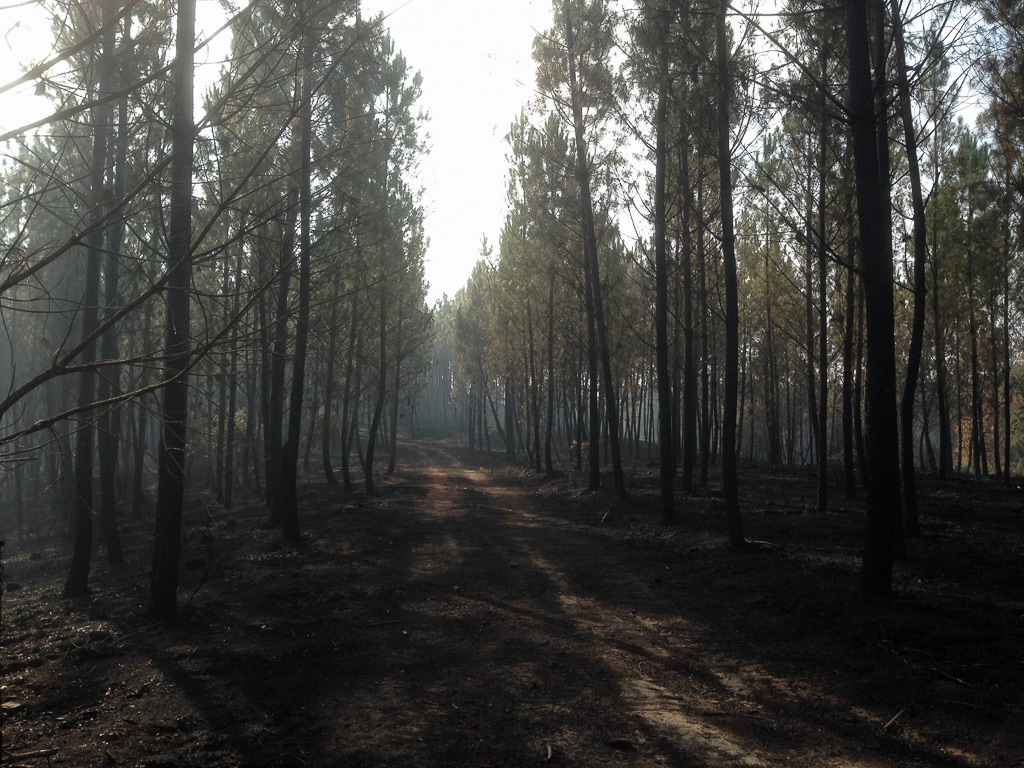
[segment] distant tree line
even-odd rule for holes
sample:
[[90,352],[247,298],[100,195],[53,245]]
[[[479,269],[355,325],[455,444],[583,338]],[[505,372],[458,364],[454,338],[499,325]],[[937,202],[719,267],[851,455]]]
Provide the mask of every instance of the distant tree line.
[[0,369],[5,385],[0,404],[5,528],[20,533],[66,518],[75,536],[65,594],[87,592],[95,521],[100,542],[112,564],[122,561],[117,519],[120,500],[135,518],[151,513],[155,522],[151,595],[156,614],[169,619],[175,611],[183,507],[190,493],[208,492],[230,509],[240,488],[257,488],[266,498],[270,519],[288,539],[301,536],[296,496],[297,473],[315,460],[330,481],[351,485],[360,474],[371,489],[380,452],[389,452],[393,470],[396,426],[420,387],[431,324],[422,265],[426,245],[416,167],[424,149],[419,78],[395,47],[380,18],[363,19],[356,1],[251,2],[227,17],[231,48],[216,80],[194,104],[196,39],[194,2],[91,1],[42,3],[53,19],[54,53],[28,74],[55,107],[46,124],[6,135],[0,210],[0,310],[3,316]]
[[625,459],[658,459],[663,522],[682,515],[679,501],[720,475],[731,546],[745,545],[739,490],[743,464],[815,466],[821,511],[835,492],[868,499],[862,586],[869,595],[890,593],[893,561],[918,531],[915,472],[965,473],[1007,481],[1022,471],[1020,356],[1024,90],[1019,2],[913,3],[849,0],[832,7],[794,1],[762,14],[756,4],[670,0],[552,0],[551,27],[535,37],[537,94],[508,129],[507,215],[497,242],[481,241],[478,265],[457,295],[426,306],[424,213],[416,173],[424,148],[421,82],[378,18],[363,18],[358,0],[254,0],[225,14],[229,51],[214,84],[195,93],[195,0],[45,0],[56,43],[22,78],[54,105],[50,118],[4,135],[0,208],[0,482],[6,531],[62,526],[74,534],[65,594],[86,593],[95,534],[112,564],[121,561],[118,512],[154,521],[151,599],[157,616],[174,616],[183,507],[192,494],[208,494],[230,509],[240,488],[257,489],[284,538],[301,537],[296,488],[301,471],[322,473],[327,482],[373,491],[383,452],[394,472],[400,422],[441,431],[548,473],[571,461],[597,490],[609,475],[614,493],[626,497]]
[[494,432],[509,455],[550,473],[556,460],[575,462],[597,488],[607,465],[615,489],[623,494],[622,456],[659,460],[664,521],[676,518],[676,498],[708,485],[711,467],[720,466],[732,545],[743,546],[737,463],[816,466],[819,510],[830,506],[829,493],[867,498],[868,514],[863,578],[865,592],[885,595],[891,590],[892,561],[918,531],[915,472],[964,473],[1006,481],[1022,472],[1024,445],[1020,403],[1022,211],[1021,5],[1017,3],[906,3],[852,0],[831,7],[792,1],[762,15],[754,4],[649,0],[626,6],[602,0],[555,0],[551,27],[536,37],[537,97],[509,128],[508,214],[496,250],[486,242],[466,288],[436,309],[438,361],[429,386],[454,393],[459,427],[470,444],[488,448]]

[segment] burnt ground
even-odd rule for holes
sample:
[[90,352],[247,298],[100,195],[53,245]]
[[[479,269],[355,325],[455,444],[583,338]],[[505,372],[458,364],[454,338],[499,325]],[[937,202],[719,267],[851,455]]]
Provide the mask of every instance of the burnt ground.
[[347,495],[311,479],[302,494],[303,544],[289,547],[268,527],[259,502],[227,512],[197,499],[190,509],[178,624],[165,628],[146,616],[149,525],[125,526],[130,565],[112,570],[97,556],[89,599],[65,601],[60,593],[67,562],[63,543],[13,542],[5,548],[7,591],[3,599],[3,764],[33,766],[259,767],[296,766],[814,766],[1024,766],[1024,493],[994,484],[957,480],[939,486],[926,478],[922,494],[924,537],[911,543],[911,558],[898,566],[897,595],[892,601],[865,601],[857,589],[863,509],[840,499],[827,515],[810,511],[815,485],[810,472],[748,469],[743,472],[743,507],[750,548],[738,553],[726,549],[721,501],[714,490],[682,500],[678,526],[659,526],[654,466],[633,467],[630,502],[620,503],[607,493],[584,493],[572,474],[550,479],[449,444],[405,444],[399,469],[376,496]]

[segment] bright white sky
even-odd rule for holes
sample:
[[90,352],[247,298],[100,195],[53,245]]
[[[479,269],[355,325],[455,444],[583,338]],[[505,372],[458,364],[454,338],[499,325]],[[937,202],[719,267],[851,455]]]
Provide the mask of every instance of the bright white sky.
[[423,164],[427,234],[430,240],[426,269],[431,301],[446,293],[451,297],[463,286],[479,256],[482,235],[496,247],[505,212],[506,144],[504,138],[523,105],[532,98],[534,85],[532,45],[535,34],[551,27],[551,0],[362,0],[367,16],[378,10],[389,15],[387,22],[398,49],[403,51],[410,65],[424,75],[422,103],[430,115],[428,127],[431,152]]
[[[532,43],[536,33],[551,27],[551,0],[363,0],[364,19],[384,12],[397,49],[403,51],[410,66],[423,74],[422,107],[430,114],[426,128],[430,150],[421,167],[429,246],[426,265],[430,304],[445,293],[451,297],[463,286],[479,256],[482,235],[496,247],[505,210],[506,133],[523,105],[532,98],[534,82]],[[32,28],[33,5],[13,0],[0,0],[0,87],[21,74],[17,65],[39,60],[48,52],[40,51],[37,44],[49,36],[44,22]],[[20,95],[0,94],[0,133],[47,113],[42,100],[30,98],[32,84],[17,89]],[[200,0],[199,34],[212,33],[217,24],[202,18],[203,10],[217,8],[216,0]]]

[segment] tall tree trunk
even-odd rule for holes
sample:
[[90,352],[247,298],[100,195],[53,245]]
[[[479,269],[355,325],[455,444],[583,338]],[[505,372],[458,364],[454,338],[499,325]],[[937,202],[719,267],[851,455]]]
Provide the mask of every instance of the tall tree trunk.
[[[227,376],[228,384],[227,421],[223,477],[223,504],[226,509],[233,509],[235,477],[234,462],[236,435],[236,420],[238,385],[239,332],[241,301],[241,287],[243,255],[241,249],[237,249],[234,259],[234,286],[232,298],[232,327],[229,337],[228,371]],[[251,413],[246,421],[252,421]]]
[[593,297],[593,311],[601,363],[601,381],[605,405],[605,418],[608,428],[608,438],[613,468],[613,482],[617,495],[621,498],[627,497],[620,452],[618,406],[615,393],[611,367],[611,355],[607,329],[599,267],[598,244],[595,226],[581,94],[577,76],[575,38],[569,4],[566,0],[563,5],[566,36],[567,58],[575,141],[575,154],[576,174],[581,204],[585,263],[590,276],[590,286]]
[[373,473],[374,454],[387,393],[387,370],[388,366],[387,351],[387,296],[385,284],[382,280],[380,291],[378,311],[378,345],[379,357],[377,377],[377,389],[372,416],[367,435],[367,443],[364,467],[365,488],[368,493],[375,492]]
[[[945,334],[939,288],[940,262],[938,231],[940,224],[938,208],[936,205],[932,218],[932,255],[931,264],[932,328],[933,338],[939,445],[938,468],[939,477],[945,479],[953,470],[951,426],[947,380],[947,368]],[[937,145],[938,139],[936,134],[936,146],[933,151],[934,159],[932,170],[933,178],[939,179],[941,154]]]
[[818,446],[818,436],[820,432],[820,425],[816,380],[816,363],[815,332],[816,324],[814,318],[815,293],[813,276],[815,262],[814,234],[811,222],[812,214],[811,210],[810,175],[808,166],[808,189],[804,191],[807,196],[804,227],[805,241],[804,270],[805,318],[804,339],[806,359],[805,364],[807,407],[808,420],[811,434],[810,450],[813,457]]
[[[829,119],[822,94],[821,113],[819,117],[818,154],[817,226],[818,232],[817,276],[818,346],[818,387],[817,480],[817,510],[822,513],[827,512],[828,500],[828,433],[827,421],[828,407],[828,305],[827,301],[828,271],[828,249],[826,228],[827,220],[826,204],[828,155]],[[823,49],[820,54],[822,83],[827,76],[827,52]]]
[[696,465],[698,425],[697,355],[694,325],[693,243],[692,234],[693,201],[689,165],[689,148],[684,144],[680,153],[680,179],[683,192],[682,236],[682,284],[683,302],[682,331],[683,335],[682,450],[682,468],[681,487],[683,492],[692,494],[694,489],[694,470]]
[[[1011,484],[1011,400],[1012,396],[1011,385],[1011,375],[1012,369],[1010,329],[1010,235],[1008,228],[1005,234],[1003,266],[1003,293],[1002,310],[1003,332],[1002,336],[1003,346],[1003,419],[1005,424],[1003,447],[1004,454],[1003,471],[1003,482],[1007,485]],[[996,451],[1000,450],[997,444]]]
[[899,2],[892,0],[892,19],[896,58],[896,84],[910,184],[910,201],[913,218],[913,315],[910,328],[910,346],[907,353],[906,372],[900,404],[900,434],[903,489],[903,527],[908,537],[921,536],[921,523],[918,513],[918,492],[913,461],[913,403],[921,372],[921,358],[925,347],[926,271],[928,261],[927,226],[925,215],[925,199],[921,183],[921,167],[918,161],[918,134],[914,128],[909,78],[906,69],[906,49],[903,38],[903,14]]
[[[116,480],[123,408],[119,405],[105,408],[99,418],[98,452],[100,467],[100,529],[109,564],[115,566],[124,564],[124,557],[117,520],[117,499]],[[108,243],[104,269],[104,300],[106,328],[101,339],[101,357],[108,362],[117,359],[119,352],[118,332],[113,322],[114,308],[117,304],[119,279],[119,261],[125,223],[123,217],[119,216],[106,227]],[[115,149],[113,202],[120,202],[124,196],[127,182],[128,128],[128,112],[127,97],[121,97],[118,106],[118,124]],[[104,401],[120,393],[120,366],[109,364],[99,383],[99,400]],[[125,17],[122,50],[131,51],[130,14]],[[113,49],[113,28],[107,32]],[[123,72],[122,80],[127,78]]]
[[296,196],[293,190],[287,195],[287,205],[278,260],[277,290],[273,328],[269,357],[269,381],[264,384],[269,387],[269,394],[265,398],[266,407],[264,419],[266,484],[266,495],[270,512],[270,523],[283,528],[282,515],[286,480],[284,476],[285,461],[284,454],[284,409],[289,315],[288,300],[294,250],[294,234],[296,215]]
[[[999,366],[999,355],[996,324],[995,324],[993,311],[990,323],[990,334],[991,370],[992,377],[991,386],[991,400],[993,431],[993,462],[995,477],[1002,479],[1002,464],[1000,430],[1000,422],[1001,412],[999,391],[1000,387]],[[993,310],[995,301],[995,297],[993,296]]]
[[724,410],[722,428],[722,461],[723,493],[730,546],[737,550],[745,544],[738,493],[736,429],[738,392],[739,318],[737,268],[735,248],[731,170],[730,123],[730,97],[732,81],[729,69],[728,37],[726,23],[730,0],[721,0],[716,21],[716,47],[719,84],[717,125],[718,137],[718,162],[721,202],[725,295],[725,353]]
[[[856,310],[858,298],[856,272],[852,266],[856,257],[855,239],[851,231],[847,241],[847,250],[850,267],[845,270],[845,307],[843,333],[843,342],[842,423],[845,497],[850,500],[855,499],[857,492],[854,410],[855,361],[854,357],[855,349]],[[846,218],[852,225],[852,208]]]
[[511,463],[515,461],[516,453],[514,430],[515,411],[514,380],[510,364],[504,376],[504,419],[505,449],[506,459]]
[[555,288],[555,270],[552,266],[549,277],[547,344],[547,365],[548,371],[546,401],[546,416],[544,450],[544,458],[545,472],[550,476],[554,471],[552,456],[552,447],[554,423],[555,371],[555,357],[554,322],[555,308],[554,304]]
[[984,434],[984,408],[980,374],[978,314],[974,270],[973,223],[974,217],[973,194],[969,190],[968,195],[966,260],[967,266],[966,280],[967,284],[968,321],[970,353],[971,407],[971,450],[973,462],[973,470],[976,477],[982,477],[988,474],[986,448]]
[[529,423],[532,433],[532,450],[530,454],[533,460],[534,469],[538,474],[542,472],[541,455],[540,424],[540,385],[536,367],[536,361],[535,338],[531,303],[528,298],[526,302],[527,326],[527,369],[530,379],[529,383],[530,403]]
[[328,330],[329,334],[324,389],[324,412],[321,424],[321,449],[322,465],[326,482],[331,485],[337,485],[337,479],[333,470],[331,459],[332,420],[334,393],[334,384],[337,350],[338,316],[337,301],[331,307]]
[[[710,312],[708,292],[707,264],[705,240],[705,222],[700,220],[697,238],[697,256],[700,346],[701,344],[700,365],[700,486],[705,489],[708,485],[711,460],[711,403],[710,370],[711,366],[710,323]],[[702,188],[698,186],[698,200],[697,205],[698,217],[703,218],[699,212],[704,210]]]
[[667,239],[666,235],[667,215],[666,195],[668,80],[668,59],[664,44],[667,22],[663,20],[660,34],[658,100],[656,116],[656,142],[655,153],[656,165],[654,199],[655,315],[656,374],[658,399],[658,428],[661,512],[662,524],[673,524],[675,516],[674,485],[675,471],[674,441],[672,412],[673,399],[669,352],[668,322],[669,318]]
[[592,277],[584,256],[585,298],[587,333],[588,392],[588,489],[592,491],[600,489],[600,425],[601,417],[598,388],[599,384],[599,358],[593,307],[593,295],[591,287]]
[[300,9],[301,37],[301,49],[299,54],[300,100],[298,116],[300,133],[299,140],[299,189],[298,308],[295,326],[295,340],[289,410],[288,435],[282,451],[283,468],[282,475],[283,481],[280,518],[282,533],[287,540],[296,541],[300,539],[297,487],[298,463],[305,385],[310,317],[311,275],[311,221],[312,211],[311,188],[312,163],[311,158],[313,70],[313,34],[304,3]]
[[768,464],[774,468],[782,463],[783,451],[782,426],[777,353],[775,346],[775,332],[773,314],[774,297],[769,279],[772,267],[770,258],[771,244],[769,235],[765,243],[764,272],[765,348],[765,414],[768,450]]
[[901,5],[897,0],[892,0],[891,9],[896,60],[896,82],[911,188],[914,263],[913,278],[913,315],[906,373],[900,405],[901,453],[904,528],[907,536],[914,537],[921,535],[917,502],[916,475],[914,460],[914,405],[923,351],[926,308],[926,266],[927,262],[926,217],[917,146],[917,135],[913,120],[911,94],[907,67]]
[[341,432],[342,439],[341,454],[342,483],[344,491],[350,492],[353,487],[350,468],[351,434],[350,424],[356,422],[360,387],[360,378],[356,369],[358,358],[357,352],[361,350],[361,336],[358,331],[360,289],[356,285],[352,291],[349,332],[345,371],[345,383],[342,397]]
[[162,420],[163,433],[159,456],[158,493],[150,591],[154,614],[164,621],[175,616],[185,482],[185,463],[188,404],[188,370],[190,362],[190,287],[192,275],[191,231],[194,130],[193,119],[193,87],[195,24],[195,0],[178,0],[172,134],[172,160],[166,294],[167,319],[166,354],[166,376]]
[[[311,472],[311,458],[316,429],[319,420],[320,400],[320,386],[322,373],[314,369],[312,380],[311,402],[308,409],[303,409],[308,411],[307,424],[307,433],[305,437],[303,455],[303,471],[308,474]],[[307,369],[309,364],[307,357]]]
[[876,131],[878,119],[873,93],[868,30],[868,0],[846,0],[846,26],[849,55],[849,110],[853,142],[860,245],[860,257],[865,302],[868,378],[866,388],[867,413],[866,417],[867,505],[865,544],[862,563],[862,589],[867,596],[887,597],[891,594],[894,544],[900,512],[899,496],[892,491],[899,485],[899,461],[896,398],[895,331],[893,296],[893,265],[891,241],[886,242],[887,228],[878,224],[891,214],[887,208]]
[[[142,399],[137,399],[134,404],[135,412],[133,448],[132,489],[132,518],[136,520],[141,519],[146,502],[144,485],[145,465],[147,454],[147,441],[149,405],[143,405]],[[151,303],[147,302],[143,308],[143,316],[141,332],[141,349],[150,349],[151,324],[152,320]],[[143,365],[138,384],[139,389],[146,389],[150,382],[150,367]]]
[[391,415],[390,422],[389,459],[387,469],[387,475],[394,475],[397,459],[397,433],[400,414],[401,378],[403,357],[401,353],[402,343],[402,326],[400,322],[395,334],[395,346],[398,351],[395,358],[393,377],[393,391],[391,395]]
[[[108,145],[113,115],[111,105],[106,96],[112,88],[114,44],[113,0],[104,0],[101,7],[102,23],[108,27],[102,38],[96,90],[97,104],[92,111],[94,133],[91,163],[91,177],[89,229],[85,239],[85,268],[80,327],[82,341],[90,339],[98,330],[101,271],[104,234],[103,220],[106,207],[105,183]],[[93,474],[96,434],[94,409],[89,408],[81,413],[77,430],[74,470],[74,550],[64,589],[65,596],[73,597],[87,594],[93,535]],[[97,373],[91,370],[85,370],[79,374],[78,399],[80,408],[95,402],[97,391]],[[87,367],[97,360],[97,346],[94,339],[84,347],[79,358],[80,364]]]

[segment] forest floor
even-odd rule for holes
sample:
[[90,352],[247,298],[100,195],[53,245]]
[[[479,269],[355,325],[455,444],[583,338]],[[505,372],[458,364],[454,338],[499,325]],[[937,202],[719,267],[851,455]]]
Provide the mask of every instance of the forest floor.
[[619,502],[608,492],[587,493],[571,472],[551,479],[450,444],[404,443],[398,471],[374,496],[350,495],[311,479],[302,492],[303,543],[291,547],[265,525],[265,509],[256,501],[228,512],[214,505],[190,505],[178,624],[165,628],[146,616],[149,524],[125,525],[129,565],[113,570],[97,555],[88,599],[61,598],[67,559],[64,542],[10,542],[6,549],[2,647],[3,765],[193,767],[401,766],[405,768],[511,766],[1024,766],[1024,493],[988,482],[923,480],[923,534],[897,569],[897,593],[891,601],[865,600],[858,591],[863,509],[836,496],[832,512],[813,512],[814,477],[810,471],[743,469],[742,504],[750,547],[738,553],[726,548],[721,500],[715,488],[680,500],[678,525],[660,526],[654,464],[631,468],[629,502]]

